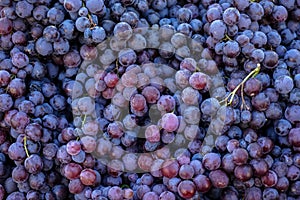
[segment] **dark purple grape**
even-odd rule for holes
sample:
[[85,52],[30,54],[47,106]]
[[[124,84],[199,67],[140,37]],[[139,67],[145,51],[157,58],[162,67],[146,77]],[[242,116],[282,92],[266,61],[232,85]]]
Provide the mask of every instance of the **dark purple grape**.
[[80,176],[80,181],[83,183],[81,184],[88,185],[94,185],[96,182],[97,176],[95,171],[91,169],[83,169],[85,170],[81,171]]
[[221,159],[220,155],[219,155],[215,153],[209,153],[205,155],[204,156],[202,162],[204,167],[209,170],[211,170],[209,171],[215,170],[219,168],[221,164]]
[[168,178],[173,178],[178,175],[179,169],[179,165],[177,161],[175,160],[173,160],[169,159],[171,160],[166,160],[162,165],[161,172],[162,170],[162,175]]
[[288,137],[290,144],[296,147],[299,147],[300,145],[300,139],[299,134],[300,128],[294,128],[290,130]]
[[246,164],[247,165],[242,165],[236,166],[235,171],[234,169],[234,174],[236,178],[244,182],[249,180],[253,175],[252,167],[251,166]]
[[6,17],[2,17],[4,18],[0,18],[1,25],[0,28],[0,34],[2,35],[10,33],[12,31],[13,27],[12,21]]
[[275,20],[279,22],[282,22],[286,20],[288,16],[288,12],[284,6],[278,5],[280,6],[274,6],[273,10],[272,15]]
[[227,31],[227,28],[225,23],[221,20],[216,20],[212,22],[210,26],[209,32],[211,36],[217,40],[220,40],[224,38]]
[[20,166],[16,166],[13,170],[12,173],[12,177],[15,182],[17,183],[24,182],[28,180],[29,175],[24,166],[22,165],[18,165]]
[[40,156],[35,154],[30,155],[28,158],[25,159],[24,165],[27,171],[32,174],[36,174],[40,172],[41,172],[41,171],[43,167],[43,162]]
[[199,174],[199,175],[196,176],[193,180],[194,184],[195,182],[196,187],[199,192],[204,193],[209,191],[212,185],[210,180],[207,176]]
[[217,188],[223,188],[227,187],[229,183],[229,179],[226,173],[221,170],[214,170],[216,171],[211,171],[209,174],[209,178],[211,181],[213,186]]
[[0,111],[3,112],[7,111],[11,109],[13,105],[13,101],[12,97],[8,94],[0,94],[0,103],[1,101],[0,107]]
[[245,149],[241,148],[238,148],[234,149],[232,153],[233,159],[234,164],[238,165],[242,165],[247,163],[248,157],[248,153]]
[[265,174],[265,175],[261,177],[261,180],[264,186],[265,185],[267,187],[271,187],[275,186],[278,180],[277,174],[274,171],[270,170]]
[[169,191],[164,191],[166,192],[162,192],[159,197],[161,200],[164,200],[162,199],[167,200],[175,200],[176,198],[174,194],[175,193],[173,193]]
[[194,183],[192,181],[188,180],[183,180],[185,181],[180,182],[178,186],[178,191],[179,195],[183,198],[192,198],[194,195],[196,191],[196,187]]
[[9,95],[10,93],[12,97],[17,98],[18,98],[24,95],[26,89],[24,88],[26,88],[24,80],[18,78],[14,78],[16,79],[11,80],[9,84],[8,85],[8,89]]
[[261,189],[260,189],[256,187],[252,187],[248,189],[245,192],[245,200],[253,200],[258,199],[256,198],[262,199],[262,194]]
[[78,164],[74,163],[70,163],[65,166],[64,165],[63,172],[64,176],[70,180],[72,180],[78,178],[79,178],[80,174],[82,170],[82,167]]

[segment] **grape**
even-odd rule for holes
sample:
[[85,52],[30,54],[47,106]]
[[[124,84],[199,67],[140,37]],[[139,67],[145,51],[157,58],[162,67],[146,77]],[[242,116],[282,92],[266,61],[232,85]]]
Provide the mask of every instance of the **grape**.
[[147,193],[151,191],[149,187],[150,186],[144,185],[140,185],[142,186],[139,186],[136,193],[138,198],[141,199],[143,199],[143,196]]
[[221,164],[221,160],[219,155],[215,153],[210,153],[206,154],[203,158],[203,161],[202,162],[204,167],[209,170],[214,170],[219,168]]
[[12,143],[14,144],[10,145],[8,150],[9,154],[8,154],[11,159],[14,160],[19,161],[25,159],[26,155],[25,151],[22,144],[18,142],[16,143]]
[[22,97],[25,92],[25,88],[26,88],[24,80],[18,78],[14,78],[16,79],[11,80],[7,87],[8,87],[8,92],[13,96],[11,97],[17,98]]
[[53,52],[53,48],[52,44],[45,39],[45,38],[42,37],[38,39],[35,46],[35,49],[40,55],[45,56],[49,55]]
[[251,1],[245,0],[235,0],[234,3],[234,4],[238,9],[239,11],[243,11],[249,6],[250,2]]
[[175,160],[174,160],[168,159],[170,160],[166,160],[162,165],[161,172],[162,170],[162,175],[168,178],[173,178],[178,174],[179,170],[179,165],[177,161]]
[[5,70],[0,70],[0,85],[3,87],[8,85],[10,81],[10,76],[9,72],[8,72]]
[[279,77],[275,80],[274,86],[277,92],[281,94],[287,94],[293,89],[294,85],[292,79],[288,76],[283,75]]
[[150,142],[159,142],[160,140],[160,131],[158,127],[159,126],[153,125],[149,126],[148,126],[145,131],[145,135],[146,139]]
[[199,92],[191,87],[186,87],[182,92],[181,97],[183,102],[188,105],[197,105],[199,102],[200,97],[201,99]]
[[55,157],[58,150],[58,149],[57,145],[53,143],[50,143],[46,145],[45,146],[43,149],[43,154],[46,156],[44,157],[50,160],[54,158]]
[[194,170],[192,166],[188,165],[182,165],[179,170],[179,176],[183,179],[191,179],[194,175]]
[[73,179],[75,180],[71,180],[68,185],[68,190],[69,188],[70,193],[74,194],[78,194],[83,191],[84,187],[85,186],[81,183],[80,179]]
[[27,114],[23,112],[18,112],[14,115],[13,115],[10,121],[11,125],[15,130],[15,131],[19,133],[23,133],[26,127],[29,123],[29,119]]
[[15,191],[17,192],[13,192],[7,196],[7,198],[8,200],[19,199],[25,199],[24,193],[19,192]]
[[83,32],[84,32],[85,29],[90,28],[90,24],[91,26],[89,19],[86,17],[81,17],[77,18],[77,19],[75,23],[75,27],[76,27],[78,31]]
[[70,179],[71,180],[78,178],[79,178],[80,174],[82,170],[82,167],[78,164],[74,163],[70,163],[68,164],[64,167],[63,172],[66,178]]
[[200,109],[198,107],[194,106],[190,106],[186,108],[183,112],[183,116],[185,121],[189,124],[198,124],[200,121],[201,116]]
[[11,20],[6,17],[2,17],[4,18],[0,18],[1,25],[0,28],[0,34],[7,34],[11,32],[13,27],[11,26],[13,25]]
[[149,171],[153,163],[153,158],[148,154],[146,154],[142,155],[144,154],[140,155],[138,159],[138,163],[137,163],[140,168],[145,171]]
[[208,22],[213,22],[215,20],[220,20],[221,18],[221,13],[220,9],[219,9],[215,7],[211,7],[213,8],[209,8],[207,11],[206,15]]
[[84,137],[81,138],[82,145],[83,143],[83,148],[84,152],[89,153],[95,152],[94,151],[96,148],[96,141],[93,137],[87,136]]
[[264,10],[262,6],[258,3],[255,2],[251,3],[250,4],[248,10],[248,12],[247,12],[251,19],[254,20],[260,20],[264,14]]
[[135,154],[131,153],[127,153],[129,154],[125,154],[122,158],[124,165],[125,169],[129,171],[132,171],[136,169],[137,167],[138,162],[137,164],[138,157]]
[[60,36],[60,34],[58,30],[55,26],[47,26],[43,31],[43,37],[49,42],[54,42],[58,40]]
[[228,8],[224,11],[223,15],[223,19],[226,24],[230,26],[231,26],[238,23],[240,16],[240,15],[239,11],[235,8]]
[[22,165],[18,165],[20,166],[16,166],[13,170],[12,173],[12,177],[15,182],[18,183],[24,182],[28,180],[29,175],[24,166]]
[[54,42],[53,44],[53,48],[54,52],[60,55],[64,55],[65,54],[69,51],[70,47],[69,43],[66,39],[60,38],[59,40]]
[[137,16],[136,12],[128,11],[130,12],[125,12],[121,15],[120,20],[121,22],[125,22],[129,24],[130,26],[135,27],[137,26],[138,20],[138,14]]
[[175,200],[175,196],[172,192],[166,191],[164,192],[162,192],[159,197],[161,199],[171,200]]
[[109,74],[108,72],[104,78],[104,81],[107,86],[112,88],[115,87],[115,86],[117,83],[119,79],[117,75],[115,73],[111,73],[111,71]]
[[176,193],[177,192],[178,184],[180,183],[181,179],[179,178],[174,178],[168,179],[170,178],[165,178],[164,185],[165,183],[169,191],[170,190],[172,192]]
[[288,137],[290,144],[296,147],[299,147],[300,146],[299,142],[300,140],[298,134],[298,133],[300,130],[299,128],[295,128],[291,129],[288,135]]
[[13,100],[11,96],[8,94],[0,94],[0,103],[1,101],[0,108],[1,112],[4,112],[10,110],[11,107],[12,109],[13,104]]
[[251,178],[253,174],[252,169],[250,165],[239,165],[238,167],[237,165],[234,171],[234,174],[236,178],[242,181],[246,181],[250,179]]
[[82,1],[80,0],[64,0],[64,3],[63,4],[65,9],[69,12],[77,12],[80,8],[82,5]]
[[210,81],[211,81],[209,76],[203,73],[200,72],[196,72],[192,74],[189,79],[189,83],[193,88],[197,90],[204,91],[204,92],[209,90],[210,88],[210,83],[211,85]]
[[112,122],[114,123],[110,123],[107,128],[108,133],[114,138],[119,138],[124,134],[123,129],[122,123],[120,122]]
[[32,154],[32,155],[25,159],[24,165],[27,171],[32,174],[36,174],[40,172],[41,172],[41,171],[43,167],[43,163],[41,157],[35,154]]
[[29,178],[29,184],[32,189],[38,190],[42,189],[42,188],[44,185],[46,177],[45,176],[41,171],[40,173],[36,174],[31,174]]
[[47,17],[49,20],[49,22],[56,25],[61,23],[64,19],[65,16],[62,10],[54,7],[55,8],[50,8],[47,13]]
[[193,180],[198,191],[201,192],[205,193],[205,192],[209,191],[209,190],[211,187],[211,182],[209,178],[204,175],[199,174],[199,175],[196,176]]
[[16,6],[16,13],[19,17],[24,18],[26,18],[30,16],[33,9],[33,5],[29,3],[26,1],[21,1],[17,3]]
[[123,195],[125,199],[129,199],[133,197],[134,194],[132,190],[128,188],[126,188],[122,191],[124,191],[124,194]]
[[174,110],[175,106],[175,100],[172,96],[168,95],[162,95],[159,99],[157,103],[157,108],[162,112],[172,112]]
[[72,20],[66,20],[62,22],[59,26],[59,30],[61,37],[63,37],[67,39],[71,39],[74,38],[75,32],[74,34],[75,24]]
[[104,2],[101,0],[89,0],[86,2],[86,6],[88,10],[92,13],[98,14],[96,13],[101,13],[105,7]]
[[264,51],[265,57],[263,61],[263,65],[267,68],[272,69],[277,66],[278,62],[278,54],[273,51],[266,51],[265,53]]
[[240,52],[239,44],[235,41],[228,41],[224,44],[223,48],[223,51],[224,55],[230,58],[234,58],[238,56]]
[[212,22],[210,26],[209,32],[212,37],[217,40],[220,40],[224,38],[227,31],[227,28],[225,24],[222,20],[216,20]]
[[276,184],[278,180],[277,176],[275,172],[271,170],[270,170],[266,173],[267,174],[261,177],[261,178],[263,185],[265,185],[267,187],[271,187],[275,185]]
[[81,145],[79,141],[71,140],[73,141],[69,141],[66,146],[66,150],[68,153],[68,154],[72,155],[76,155],[80,152],[81,148]]
[[147,199],[152,200],[153,199],[154,200],[158,200],[159,198],[157,194],[153,192],[148,192],[144,194],[143,199],[144,200],[149,200]]
[[289,180],[294,181],[298,179],[299,178],[299,174],[300,172],[299,168],[293,165],[289,167],[287,172],[286,176]]
[[94,170],[90,169],[83,169],[85,170],[81,171],[80,176],[80,181],[83,183],[81,184],[88,185],[94,185],[96,181],[96,174]]
[[272,15],[275,20],[279,22],[282,22],[286,20],[288,16],[288,12],[284,6],[278,5],[280,6],[274,6],[273,10]]
[[17,67],[20,68],[22,68],[29,64],[29,59],[27,55],[21,52],[17,52],[19,53],[15,53],[12,58],[12,64]]
[[285,115],[286,119],[292,123],[298,122],[299,120],[297,116],[298,116],[297,114],[298,106],[296,105],[292,105],[294,106],[287,107],[286,112],[285,110]]
[[183,198],[189,198],[193,197],[196,191],[196,189],[195,184],[191,181],[187,180],[183,180],[185,181],[180,182],[178,186],[178,191],[179,195]]
[[120,22],[116,24],[113,31],[114,32],[114,36],[118,38],[116,39],[129,39],[131,37],[132,33],[132,29],[128,23],[124,22]]
[[252,98],[252,104],[256,110],[261,111],[265,111],[270,105],[270,101],[268,97],[263,93],[259,93],[259,94]]
[[179,121],[176,115],[172,113],[167,113],[163,115],[162,118],[161,124],[163,129],[164,129],[168,132],[171,132],[176,131],[179,125]]
[[214,170],[216,171],[211,171],[209,174],[209,178],[211,181],[213,186],[217,188],[222,188],[226,187],[229,183],[229,179],[225,172],[224,172],[221,170]]

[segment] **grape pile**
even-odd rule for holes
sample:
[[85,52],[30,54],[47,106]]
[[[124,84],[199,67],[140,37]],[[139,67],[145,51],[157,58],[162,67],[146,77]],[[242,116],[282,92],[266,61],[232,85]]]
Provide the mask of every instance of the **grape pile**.
[[183,199],[226,200],[300,200],[300,0],[77,0],[0,0],[0,200],[62,200],[66,199],[85,200],[179,200]]

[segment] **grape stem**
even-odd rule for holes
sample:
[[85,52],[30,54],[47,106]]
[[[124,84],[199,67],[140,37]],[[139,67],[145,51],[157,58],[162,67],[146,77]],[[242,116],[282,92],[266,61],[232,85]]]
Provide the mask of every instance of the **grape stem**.
[[[88,15],[87,16],[91,24],[90,30],[91,29],[93,29],[96,25],[93,21],[90,13],[88,11]],[[86,7],[84,2],[82,2],[82,6],[85,7]]]
[[90,30],[91,29],[93,29],[96,25],[93,21],[91,15],[89,14],[87,15],[89,20],[91,24]]
[[233,101],[235,95],[240,88],[241,88],[242,92],[241,90],[241,93],[242,98],[243,104],[247,105],[245,103],[243,91],[245,82],[250,78],[252,78],[256,76],[260,71],[261,67],[262,66],[258,63],[256,68],[250,72],[236,88],[222,101],[220,102],[226,102],[226,105],[231,105]]
[[226,41],[231,41],[232,40],[226,33],[224,39]]
[[84,115],[83,118],[81,126],[81,129],[83,129],[83,127],[86,121],[87,115]]
[[10,77],[11,80],[16,78],[16,75],[15,74],[11,74]]
[[30,156],[27,148],[27,138],[25,135],[23,141],[24,139],[24,147],[27,157],[29,157]]
[[119,71],[119,59],[117,57],[115,64],[116,67],[115,68],[117,75]]
[[123,189],[126,188],[130,188],[129,185],[125,184],[121,185],[122,190]]

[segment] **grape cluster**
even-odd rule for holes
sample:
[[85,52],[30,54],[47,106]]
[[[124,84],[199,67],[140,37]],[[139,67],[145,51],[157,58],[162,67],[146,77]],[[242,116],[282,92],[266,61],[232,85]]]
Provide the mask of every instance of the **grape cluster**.
[[69,199],[88,200],[144,200],[209,199],[233,200],[237,199],[254,200],[295,200],[300,198],[300,0],[294,0],[114,0],[18,0],[0,0],[0,199],[57,200]]

